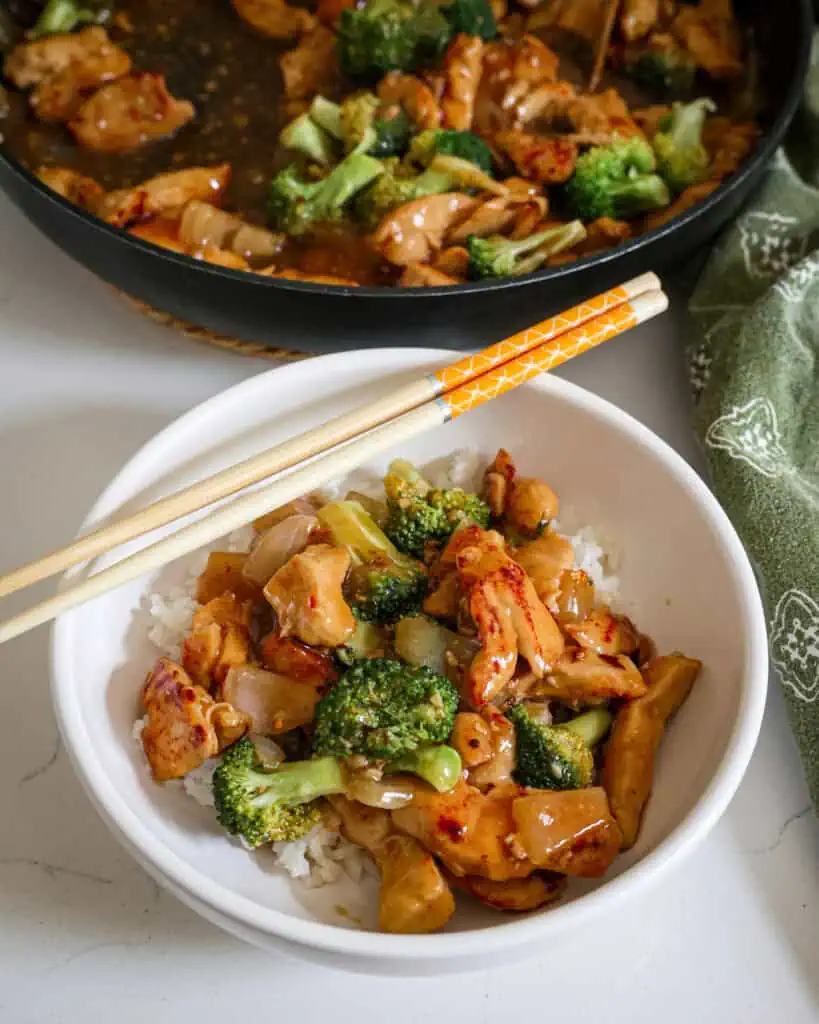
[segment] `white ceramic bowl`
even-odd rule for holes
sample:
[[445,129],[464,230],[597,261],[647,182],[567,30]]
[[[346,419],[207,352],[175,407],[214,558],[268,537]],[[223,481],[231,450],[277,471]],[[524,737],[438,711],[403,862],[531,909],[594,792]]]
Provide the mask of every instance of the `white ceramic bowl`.
[[[556,490],[575,521],[597,526],[620,552],[621,595],[626,608],[664,651],[679,649],[704,661],[704,671],[662,745],[653,794],[637,846],[616,861],[604,881],[572,885],[561,905],[522,917],[505,916],[466,901],[444,933],[427,936],[384,935],[357,928],[333,909],[347,897],[325,888],[305,894],[272,868],[264,852],[250,855],[222,835],[212,816],[177,789],[152,785],[131,735],[143,679],[156,654],[147,640],[144,615],[136,612],[153,582],[145,578],[60,618],[53,634],[53,695],[62,734],[82,782],[109,827],[152,875],[205,917],[261,947],[284,950],[359,970],[413,973],[471,968],[547,945],[557,933],[594,928],[594,918],[654,881],[704,838],[726,808],[748,764],[760,726],[767,681],[767,655],[762,607],[748,559],[726,516],[692,469],[657,437],[614,406],[556,377],[545,377],[405,447],[400,453],[422,464],[463,447],[475,447],[489,457],[501,444],[513,453],[523,472],[543,476]],[[87,525],[144,504],[248,454],[345,411],[452,358],[442,351],[389,349],[327,356],[271,371],[244,382],[188,413],[148,443],[111,483],[90,514]],[[183,578],[184,564],[164,571],[162,583]]]

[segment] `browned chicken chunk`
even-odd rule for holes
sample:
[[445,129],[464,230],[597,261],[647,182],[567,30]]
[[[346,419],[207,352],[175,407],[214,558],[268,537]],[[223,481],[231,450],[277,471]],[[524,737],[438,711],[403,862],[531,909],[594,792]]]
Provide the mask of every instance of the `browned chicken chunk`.
[[261,588],[244,577],[243,570],[248,556],[242,552],[209,552],[206,566],[197,581],[196,601],[203,606],[227,593],[232,594],[239,602],[252,601],[257,602],[263,599]]
[[486,905],[501,911],[524,912],[536,909],[556,901],[566,890],[566,877],[556,874],[537,873],[526,878],[501,881],[494,881],[476,876],[470,876],[454,879],[453,884],[467,892]]
[[547,608],[553,608],[559,592],[561,578],[564,572],[574,565],[574,550],[570,542],[564,537],[552,530],[547,530],[542,536],[519,547],[512,553],[512,557],[525,571],[531,580],[538,596]]
[[523,534],[536,535],[544,529],[551,521],[557,517],[559,506],[557,495],[546,483],[536,478],[528,477],[516,477],[512,483],[506,502],[505,517],[508,524],[513,529]]
[[501,131],[494,137],[495,144],[508,157],[523,176],[543,184],[561,184],[568,180],[573,173],[578,154],[578,149],[576,144],[558,136],[546,136],[515,130]]
[[249,719],[228,704],[215,702],[205,690],[195,685],[182,667],[167,658],[160,658],[148,676],[143,691],[143,702],[149,718],[142,732],[143,747],[155,781],[160,782],[184,776],[239,738],[248,729]]
[[316,24],[316,18],[306,9],[289,5],[285,0],[230,0],[233,6],[241,18],[258,31],[276,40],[286,40],[309,32]]
[[443,128],[468,131],[472,128],[475,100],[483,68],[482,55],[484,43],[479,37],[462,34],[457,34],[451,43],[444,58],[445,87],[441,101],[442,123]]
[[516,475],[516,467],[507,450],[500,448],[493,461],[487,468],[484,474],[482,489],[482,494],[490,509],[492,516],[500,519],[505,511],[507,496]]
[[442,114],[438,102],[430,88],[417,77],[392,70],[378,83],[377,94],[384,104],[395,104],[402,108],[410,120],[420,129],[433,129],[440,126]]
[[574,703],[592,703],[618,698],[634,699],[645,694],[646,686],[635,664],[625,655],[598,654],[593,651],[579,647],[570,647],[555,661],[547,678],[536,687],[533,695]]
[[478,204],[478,200],[461,193],[444,193],[414,200],[400,206],[386,215],[375,230],[372,239],[375,248],[390,262],[398,266],[428,263],[434,252],[442,247],[444,238],[449,228]]
[[643,811],[651,791],[655,756],[667,724],[686,699],[701,668],[701,662],[675,654],[655,659],[643,671],[648,689],[644,696],[627,703],[618,711],[604,755],[602,783],[608,795],[612,811],[622,831],[624,849],[632,846],[636,840]]
[[104,191],[100,185],[92,179],[70,168],[58,167],[40,167],[37,172],[38,178],[54,191],[63,197],[87,209],[95,210],[104,196]]
[[623,0],[619,21],[621,34],[628,43],[644,38],[658,22],[660,15],[660,0]]
[[685,4],[681,6],[672,23],[671,29],[674,35],[703,69],[714,79],[727,79],[739,77],[743,73],[741,35],[734,14],[732,0],[702,0],[695,6]]
[[279,61],[286,95],[290,100],[303,100],[310,99],[318,93],[330,93],[337,87],[340,73],[336,55],[336,37],[334,33],[322,25],[318,25],[303,38],[298,46],[283,54]]
[[208,690],[222,683],[231,667],[245,664],[251,660],[251,639],[252,601],[241,602],[231,593],[225,593],[199,608],[194,614],[190,633],[183,643],[182,664],[195,682]]
[[179,211],[192,199],[217,203],[229,184],[231,169],[230,163],[213,167],[197,167],[161,174],[129,189],[116,190],[108,193],[99,207],[98,214],[114,226],[124,227],[152,217]]
[[275,630],[266,636],[262,642],[260,652],[262,661],[266,668],[299,681],[320,686],[328,685],[338,680],[338,674],[333,657],[327,652],[310,647],[291,637],[285,637]]
[[614,614],[606,605],[593,610],[585,619],[578,623],[568,624],[564,627],[565,631],[580,647],[592,650],[600,655],[616,656],[620,654],[631,655],[639,648],[639,635],[633,623],[626,616]]
[[153,141],[173,135],[195,116],[195,109],[189,101],[175,99],[167,90],[164,76],[147,72],[125,76],[101,88],[82,104],[69,123],[69,128],[82,146],[95,151],[112,153],[125,152]]
[[491,531],[479,531],[473,545],[461,549],[456,557],[459,580],[467,599],[470,613],[477,627],[482,647],[469,668],[467,679],[467,698],[473,707],[481,707],[496,698],[513,677],[519,655],[525,658],[531,671],[538,677],[544,677],[563,651],[563,640],[557,625],[536,594],[533,584],[521,567],[506,554],[503,537]]
[[308,645],[334,647],[342,644],[355,630],[355,619],[342,594],[342,585],[350,566],[350,556],[346,551],[326,544],[315,544],[293,557],[274,575],[265,588],[265,596],[277,614],[282,637],[294,636]]

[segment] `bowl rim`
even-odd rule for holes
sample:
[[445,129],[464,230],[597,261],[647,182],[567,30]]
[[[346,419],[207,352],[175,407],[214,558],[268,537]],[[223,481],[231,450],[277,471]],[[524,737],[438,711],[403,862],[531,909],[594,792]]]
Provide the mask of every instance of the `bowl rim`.
[[[744,189],[747,181],[762,171],[778,147],[800,104],[811,53],[813,16],[811,0],[794,0],[792,31],[795,43],[791,75],[782,102],[775,111],[753,150],[736,171],[723,180],[713,192],[664,224],[603,252],[592,254],[571,262],[518,277],[468,282],[447,286],[428,286],[420,290],[424,297],[436,298],[489,293],[543,283],[559,282],[593,267],[603,269],[621,257],[626,258],[707,217],[732,195]],[[367,299],[379,298],[394,302],[418,297],[419,289],[410,287],[368,285],[353,287],[267,277],[212,264],[162,248],[114,227],[51,190],[0,142],[0,161],[30,189],[68,214],[159,261],[163,261],[204,274],[244,283],[249,287],[279,291]]]
[[[73,650],[76,634],[69,615],[57,619],[52,627],[50,649],[51,694],[58,725],[72,763],[91,800],[111,828],[144,856],[161,874],[225,916],[259,932],[330,953],[413,962],[434,958],[455,959],[475,954],[486,955],[525,944],[548,932],[575,925],[623,899],[629,892],[656,880],[664,869],[677,862],[701,842],[723,814],[742,779],[756,743],[764,710],[768,681],[768,656],[766,622],[760,594],[748,556],[728,517],[702,479],[682,457],[650,429],[612,403],[560,377],[545,375],[523,386],[559,396],[645,449],[694,496],[701,512],[724,547],[737,588],[744,629],[745,678],[737,713],[720,765],[694,808],[653,851],[615,878],[577,899],[538,915],[532,915],[473,931],[417,935],[391,935],[294,917],[237,894],[192,866],[162,843],[127,804],[107,776],[73,696]],[[233,385],[181,415],[147,441],[122,467],[98,497],[80,528],[82,533],[101,518],[114,492],[131,486],[129,477],[143,466],[160,465],[163,449],[171,449],[198,424],[204,425],[217,406],[235,403],[258,391],[268,394],[274,374],[277,387],[295,386],[300,375],[324,372],[332,379],[334,366],[358,358],[359,349],[277,367]],[[368,359],[406,369],[451,359],[451,352],[432,348],[386,348],[366,351]]]

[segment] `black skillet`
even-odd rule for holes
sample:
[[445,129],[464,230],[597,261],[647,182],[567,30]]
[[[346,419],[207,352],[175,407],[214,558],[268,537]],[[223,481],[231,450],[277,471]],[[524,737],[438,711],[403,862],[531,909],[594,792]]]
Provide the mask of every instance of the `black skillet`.
[[[216,267],[154,247],[109,226],[49,191],[0,145],[0,186],[25,215],[63,250],[110,284],[162,311],[221,334],[305,350],[320,351],[385,344],[479,345],[517,330],[561,308],[649,269],[661,272],[681,263],[735,216],[763,174],[797,109],[809,58],[813,20],[811,0],[738,0],[739,13],[753,28],[760,54],[761,74],[768,112],[763,121],[764,136],[743,166],[704,201],[666,225],[607,252],[521,278],[468,284],[442,289],[345,288],[264,278]],[[35,5],[24,0],[7,0],[6,6],[23,18]]]

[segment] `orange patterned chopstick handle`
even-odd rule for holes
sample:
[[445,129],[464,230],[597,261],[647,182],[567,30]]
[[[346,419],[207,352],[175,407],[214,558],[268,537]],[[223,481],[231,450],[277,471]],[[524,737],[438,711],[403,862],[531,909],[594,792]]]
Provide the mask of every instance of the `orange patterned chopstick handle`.
[[646,274],[584,302],[525,330],[476,354],[468,356],[432,375],[441,392],[445,393],[520,356],[585,323],[613,309],[639,294],[660,286],[655,274]]
[[640,296],[630,302],[622,303],[599,316],[540,345],[499,366],[440,397],[437,401],[446,407],[449,419],[454,418],[499,396],[616,336],[659,313],[667,307],[667,298],[662,293],[654,291]]

